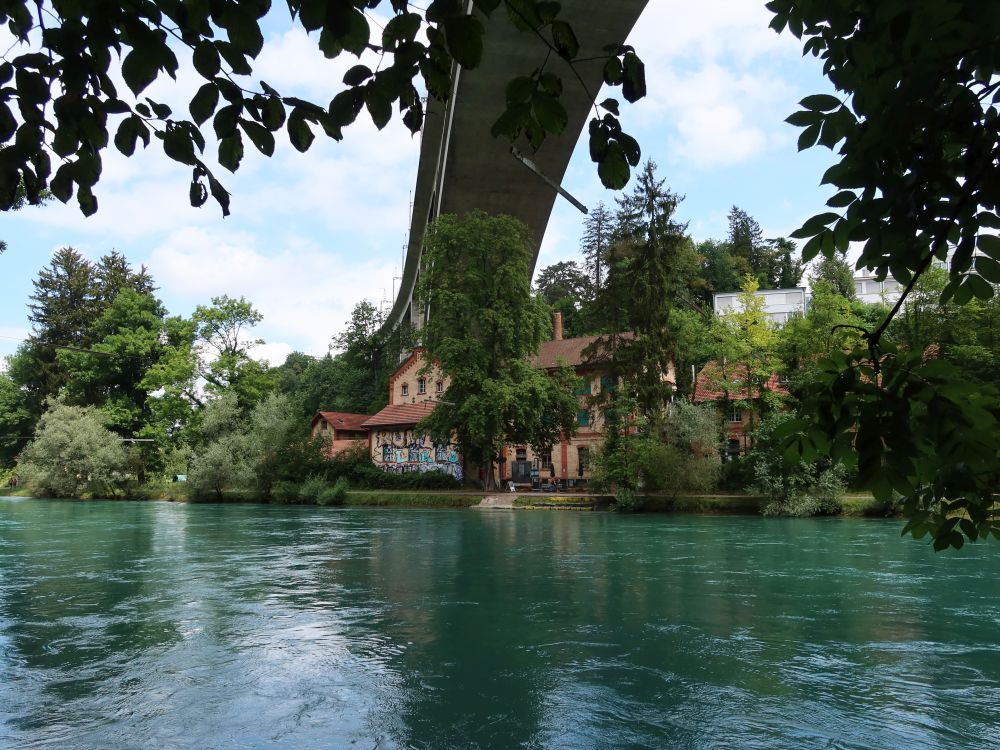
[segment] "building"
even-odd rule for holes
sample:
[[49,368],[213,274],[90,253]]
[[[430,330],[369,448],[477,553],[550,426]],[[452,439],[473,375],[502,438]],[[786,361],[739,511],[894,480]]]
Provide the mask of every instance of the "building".
[[368,431],[363,425],[364,421],[368,419],[368,415],[338,412],[318,411],[311,420],[311,438],[325,436],[330,442],[329,455],[333,455],[351,447],[364,444],[368,436]]
[[[777,324],[784,323],[795,314],[804,314],[808,304],[808,295],[805,287],[755,291],[753,295],[764,300],[764,309],[771,321]],[[717,293],[713,295],[713,309],[716,315],[724,315],[728,312],[740,311],[739,297],[743,292],[733,292]]]
[[373,416],[365,418],[362,426],[367,432],[369,453],[374,464],[384,471],[394,473],[424,472],[433,470],[444,471],[459,480],[464,478],[463,460],[455,444],[435,444],[429,435],[417,429],[417,424],[431,413],[447,389],[447,380],[434,364],[425,372],[424,349],[417,346],[389,379],[389,404]]
[[[693,399],[695,403],[717,402],[725,411],[726,453],[729,458],[747,454],[751,444],[751,433],[760,415],[752,401],[759,395],[749,393],[747,388],[741,385],[740,378],[727,370],[725,364],[713,360],[708,362],[696,376]],[[778,374],[772,374],[764,384],[764,389],[780,396],[787,396],[788,392]],[[726,387],[729,383],[728,393]]]
[[854,277],[856,299],[862,302],[872,304],[882,304],[888,306],[894,305],[901,295],[903,287],[900,283],[891,277],[887,277],[884,281],[879,281],[874,275],[867,275]]
[[[531,361],[537,368],[552,371],[562,366],[570,366],[583,381],[577,393],[580,400],[577,434],[570,438],[565,437],[548,451],[536,454],[529,445],[509,445],[499,463],[498,481],[523,485],[550,483],[569,488],[588,481],[591,475],[591,456],[603,441],[603,417],[589,408],[589,398],[610,386],[606,377],[600,375],[600,362],[590,351],[599,336],[563,339],[561,313],[555,313],[553,339],[543,343]],[[447,391],[448,380],[434,363],[427,367],[423,348],[417,347],[403,362],[389,380],[389,405],[362,424],[369,432],[369,449],[373,462],[383,470],[398,473],[416,471],[443,470],[462,480],[464,474],[461,457],[455,444],[439,445],[415,426],[431,412]],[[663,378],[671,383],[677,382],[672,368]]]

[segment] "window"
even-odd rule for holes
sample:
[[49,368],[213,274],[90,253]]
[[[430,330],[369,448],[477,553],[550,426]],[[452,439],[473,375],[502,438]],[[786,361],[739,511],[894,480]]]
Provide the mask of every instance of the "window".
[[436,393],[438,394],[442,394],[444,390],[443,383],[444,382],[440,380],[436,382]]
[[865,282],[861,281],[854,281],[854,294],[865,294]]
[[542,469],[547,469],[552,466],[552,455],[551,450],[547,451],[542,451],[539,455],[539,464]]
[[729,439],[727,445],[727,454],[730,456],[736,456],[740,454],[741,451],[739,439]]
[[516,454],[515,460],[520,462],[521,461],[527,461],[527,453],[525,448],[517,448],[515,452]]
[[586,378],[582,378],[574,390],[574,394],[579,396],[586,395],[591,395],[592,391],[592,385],[590,380]]
[[578,447],[578,476],[582,477],[589,468],[589,448],[585,447]]
[[614,392],[616,389],[616,384],[614,379],[611,376],[605,375],[600,377],[600,383],[602,392]]
[[742,411],[739,407],[731,406],[729,413],[729,421],[734,423],[738,423],[742,422]]
[[408,384],[404,382],[401,386],[401,395],[405,397],[406,396],[408,396]]
[[590,416],[588,410],[579,410],[577,415],[578,425],[581,426],[588,426],[590,423]]
[[329,426],[327,422],[324,421],[320,423],[320,430],[323,431],[327,431]]
[[422,395],[426,394],[426,380],[422,378],[418,380],[418,387],[417,391],[418,395]]

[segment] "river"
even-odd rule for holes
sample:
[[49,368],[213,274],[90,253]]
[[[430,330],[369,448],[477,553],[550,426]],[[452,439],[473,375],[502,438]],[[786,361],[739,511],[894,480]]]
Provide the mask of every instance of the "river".
[[0,499],[0,748],[143,748],[698,748],[983,748],[1000,746],[1000,547],[992,541],[937,555],[926,544],[899,537],[899,521],[690,516],[627,516],[559,511],[389,510]]

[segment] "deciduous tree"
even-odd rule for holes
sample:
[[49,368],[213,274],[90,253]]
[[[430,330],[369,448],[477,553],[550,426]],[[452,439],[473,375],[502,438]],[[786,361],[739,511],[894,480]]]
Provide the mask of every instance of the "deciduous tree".
[[441,216],[428,233],[420,292],[421,298],[430,308],[430,317],[421,333],[428,358],[438,363],[451,382],[445,397],[423,423],[439,441],[457,440],[464,457],[486,470],[486,487],[494,486],[493,466],[507,443],[529,444],[539,449],[549,448],[563,434],[571,435],[575,429],[578,403],[572,392],[574,378],[563,371],[551,377],[528,362],[549,332],[548,312],[542,301],[530,294],[530,269],[533,258],[526,226],[509,216],[492,217],[479,212],[462,217]]

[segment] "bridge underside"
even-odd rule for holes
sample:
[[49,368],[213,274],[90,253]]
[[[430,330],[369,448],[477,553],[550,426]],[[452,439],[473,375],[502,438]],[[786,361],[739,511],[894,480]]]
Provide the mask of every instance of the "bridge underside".
[[[440,214],[463,214],[477,208],[491,214],[508,214],[522,220],[531,230],[536,258],[557,195],[556,191],[511,154],[509,142],[491,137],[490,128],[504,108],[504,94],[508,81],[519,75],[528,75],[543,63],[548,49],[534,35],[518,31],[499,8],[492,19],[484,20],[487,28],[482,62],[477,69],[457,71],[452,95],[447,107],[435,101],[429,102],[424,124],[407,253],[401,285],[387,323],[392,328],[407,319],[419,328],[424,318],[413,302],[426,225]],[[526,143],[517,145],[549,179],[560,184],[578,140],[591,115],[593,103],[603,84],[601,60],[577,63],[575,75],[566,62],[552,54],[545,68],[561,75],[564,87],[562,101],[568,113],[568,126],[558,138],[550,136],[536,153]],[[580,58],[597,57],[605,45],[624,42],[646,4],[646,0],[564,0],[561,16],[571,24],[580,42]]]

